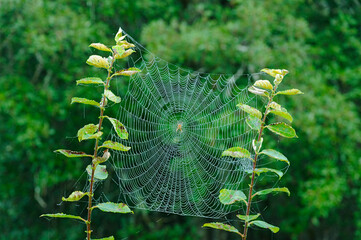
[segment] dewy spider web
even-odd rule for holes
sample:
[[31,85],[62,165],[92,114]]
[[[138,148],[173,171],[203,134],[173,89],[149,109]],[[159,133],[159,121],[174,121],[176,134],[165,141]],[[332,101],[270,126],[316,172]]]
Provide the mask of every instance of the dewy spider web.
[[[129,133],[129,140],[123,143],[132,149],[127,152],[114,152],[113,164],[120,187],[120,199],[132,207],[168,213],[215,218],[219,218],[224,216],[235,209],[230,206],[222,205],[219,200],[219,192],[222,188],[235,189],[240,189],[247,169],[251,169],[251,160],[221,157],[222,152],[228,148],[238,146],[251,150],[251,142],[256,133],[249,128],[245,121],[246,114],[236,108],[237,103],[256,104],[256,97],[248,95],[247,88],[239,88],[235,83],[239,76],[219,74],[207,74],[189,71],[171,64],[153,55],[130,37],[128,37],[129,42],[136,44],[137,57],[131,58],[131,65],[140,68],[142,72],[131,77],[127,94],[123,99],[120,108],[118,118],[126,127]],[[120,141],[115,134],[111,134],[113,140]],[[251,75],[247,75],[246,87],[248,85]]]

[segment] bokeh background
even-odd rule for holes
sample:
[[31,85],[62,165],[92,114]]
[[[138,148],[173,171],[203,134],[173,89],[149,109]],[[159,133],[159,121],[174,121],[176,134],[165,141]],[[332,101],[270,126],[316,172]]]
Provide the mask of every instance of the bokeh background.
[[[75,86],[75,80],[99,72],[85,64],[87,57],[94,52],[87,47],[92,42],[113,43],[113,37],[120,26],[153,53],[174,64],[203,72],[242,73],[254,73],[263,68],[286,68],[291,72],[286,78],[284,85],[301,89],[305,95],[280,100],[295,117],[294,125],[299,135],[298,141],[271,138],[269,144],[277,147],[291,160],[291,167],[281,182],[291,190],[291,197],[279,195],[266,198],[257,205],[267,221],[279,226],[282,230],[275,235],[263,230],[250,231],[249,239],[281,239],[304,240],[361,239],[361,57],[361,2],[357,0],[185,0],[30,0],[0,0],[0,239],[81,239],[84,235],[83,225],[67,220],[52,220],[40,219],[39,214],[52,212],[85,213],[85,205],[61,203],[62,196],[84,185],[84,168],[87,164],[79,160],[67,159],[53,153],[55,149],[64,148],[84,150],[91,149],[90,145],[77,143],[76,131],[90,119],[96,119],[98,113],[93,109],[69,104],[72,96],[92,96],[85,88]],[[135,210],[135,215],[95,214],[95,236],[115,235],[117,239],[221,239],[236,239],[235,234],[200,228],[206,219],[176,216]],[[118,89],[123,97],[127,88],[127,81],[118,83]],[[100,192],[107,192],[111,181],[100,186]]]

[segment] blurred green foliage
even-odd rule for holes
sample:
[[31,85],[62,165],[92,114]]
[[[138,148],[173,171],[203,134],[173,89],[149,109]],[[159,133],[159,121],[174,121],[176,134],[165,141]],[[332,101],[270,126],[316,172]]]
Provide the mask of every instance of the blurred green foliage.
[[[62,196],[73,190],[75,185],[82,187],[81,183],[76,183],[86,163],[58,156],[51,151],[63,147],[82,151],[75,137],[77,129],[84,124],[85,119],[96,119],[96,112],[80,106],[69,106],[70,98],[85,92],[87,88],[75,88],[75,80],[85,76],[96,76],[99,71],[86,66],[85,61],[91,51],[87,46],[92,42],[110,43],[119,26],[156,54],[172,63],[205,72],[248,73],[257,72],[264,67],[289,69],[290,74],[284,85],[294,86],[307,93],[301,97],[280,102],[287,108],[292,109],[295,119],[294,125],[300,137],[299,141],[288,140],[278,146],[278,138],[273,138],[273,148],[280,149],[290,160],[292,166],[282,181],[294,194],[289,198],[280,196],[268,198],[259,204],[264,216],[283,229],[275,238],[280,239],[361,239],[361,87],[361,5],[360,1],[334,0],[265,0],[261,1],[245,0],[178,1],[170,0],[159,1],[155,0],[120,1],[104,0],[53,0],[0,0],[0,174],[1,178],[0,189],[0,239],[65,239],[79,239],[79,235],[83,235],[81,226],[68,221],[46,221],[37,217],[44,212],[61,212],[66,208],[71,212],[70,205],[64,204],[57,206]],[[155,213],[148,213],[136,210],[135,216],[100,215],[95,217],[98,232],[104,236],[117,230],[119,239],[229,239],[229,235],[201,229],[202,219],[172,216]],[[262,231],[252,231],[248,239],[270,239],[270,233]],[[119,82],[120,95],[124,96],[127,86],[125,82]],[[109,188],[103,184],[104,192]],[[73,207],[84,209],[81,205]]]

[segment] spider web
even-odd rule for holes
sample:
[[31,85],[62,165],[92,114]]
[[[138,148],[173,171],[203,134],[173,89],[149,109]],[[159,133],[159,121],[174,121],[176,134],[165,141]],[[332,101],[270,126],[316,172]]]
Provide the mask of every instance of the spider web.
[[[251,169],[251,161],[246,159],[239,159],[221,156],[223,151],[231,147],[238,146],[251,150],[251,142],[256,133],[249,128],[245,121],[246,114],[235,107],[239,103],[255,105],[257,99],[253,96],[249,96],[247,89],[251,78],[258,74],[246,75],[210,74],[191,71],[171,64],[149,52],[132,38],[128,36],[128,40],[136,45],[137,56],[130,58],[130,65],[138,67],[142,72],[131,77],[127,93],[123,99],[119,111],[118,118],[126,127],[129,133],[129,139],[123,143],[132,148],[127,152],[114,152],[112,161],[120,191],[119,198],[131,207],[181,215],[220,218],[237,209],[233,206],[221,204],[218,197],[220,189],[242,189],[242,181],[245,176],[245,170]],[[236,84],[236,80],[243,78],[244,87],[240,87]],[[110,137],[115,141],[121,141],[114,132]]]

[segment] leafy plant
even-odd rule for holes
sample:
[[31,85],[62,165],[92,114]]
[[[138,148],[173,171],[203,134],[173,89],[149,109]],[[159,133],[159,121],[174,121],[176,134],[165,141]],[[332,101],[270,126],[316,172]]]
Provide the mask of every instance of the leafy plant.
[[[87,217],[76,216],[62,213],[48,214],[41,215],[41,217],[62,218],[74,219],[79,220],[86,225],[87,240],[90,240],[92,231],[91,224],[92,210],[97,209],[105,212],[120,213],[133,213],[127,205],[123,203],[114,203],[110,202],[102,203],[93,206],[94,187],[94,182],[105,180],[108,176],[105,163],[111,155],[109,149],[120,151],[127,151],[131,149],[118,142],[108,141],[100,142],[103,134],[102,130],[103,120],[108,119],[118,136],[124,140],[128,139],[128,133],[124,125],[117,119],[104,115],[108,101],[120,104],[121,98],[117,96],[109,89],[111,80],[116,76],[130,76],[141,71],[136,68],[132,68],[116,71],[113,64],[118,60],[122,59],[132,54],[134,45],[124,40],[126,36],[122,34],[122,29],[120,28],[115,37],[116,44],[110,48],[101,43],[93,43],[89,46],[98,50],[111,53],[107,58],[97,55],[93,55],[89,57],[86,63],[92,66],[106,69],[107,75],[105,81],[97,77],[90,77],[81,79],[76,81],[77,85],[93,85],[97,86],[101,85],[105,88],[99,102],[85,98],[73,97],[70,104],[78,103],[95,106],[100,110],[99,120],[97,124],[90,123],[84,126],[78,131],[77,135],[79,142],[86,140],[95,140],[94,154],[88,154],[83,152],[61,149],[54,151],[70,158],[79,157],[83,157],[91,159],[91,163],[86,168],[90,183],[89,192],[75,191],[67,197],[62,198],[63,201],[73,202],[81,200],[84,196],[88,198]],[[115,238],[113,236],[105,238],[101,238],[110,240]]]
[[241,159],[250,159],[253,163],[253,169],[247,172],[251,177],[249,188],[248,198],[241,190],[221,189],[219,197],[222,204],[229,205],[238,202],[245,204],[246,208],[246,215],[237,215],[237,217],[244,222],[243,234],[233,226],[226,224],[217,222],[204,224],[203,227],[208,227],[218,229],[235,233],[241,236],[242,240],[246,240],[249,226],[256,226],[262,228],[268,229],[274,233],[279,232],[279,227],[270,224],[261,220],[257,220],[260,216],[260,212],[254,215],[250,215],[252,200],[258,196],[278,192],[283,192],[290,195],[290,191],[286,187],[266,189],[254,192],[255,182],[256,177],[263,173],[275,173],[280,179],[283,175],[283,172],[279,170],[270,168],[256,168],[259,161],[258,156],[265,155],[278,161],[283,161],[289,165],[290,163],[287,158],[281,153],[272,149],[262,149],[263,139],[263,130],[267,129],[276,134],[288,138],[297,138],[295,130],[288,124],[284,122],[277,122],[266,125],[266,121],[269,114],[277,116],[291,123],[293,119],[286,109],[273,100],[278,95],[292,95],[303,94],[299,89],[291,89],[283,91],[277,91],[278,86],[280,85],[284,77],[288,72],[287,70],[273,69],[262,69],[262,71],[275,78],[273,84],[267,80],[257,80],[248,90],[252,93],[263,97],[267,99],[267,103],[263,114],[257,109],[241,103],[236,106],[248,114],[246,122],[251,129],[258,131],[258,137],[252,141],[253,151],[253,155],[246,149],[239,147],[233,147],[223,152],[222,156],[229,156]]

